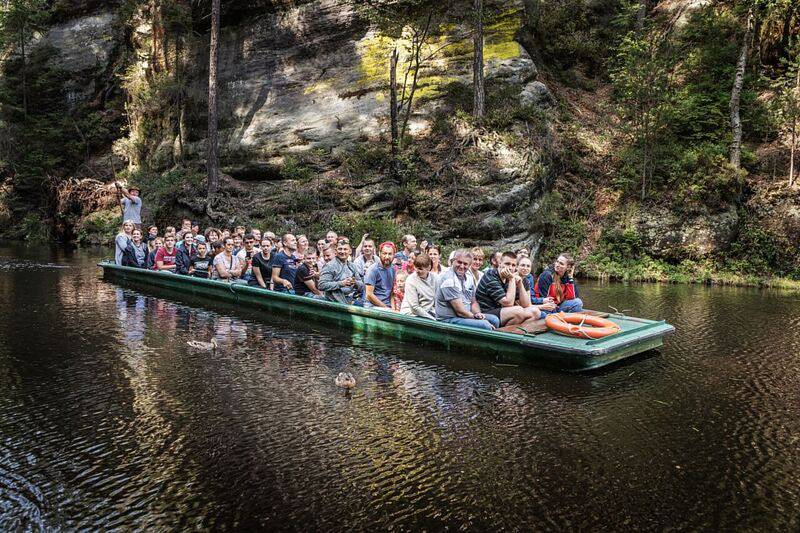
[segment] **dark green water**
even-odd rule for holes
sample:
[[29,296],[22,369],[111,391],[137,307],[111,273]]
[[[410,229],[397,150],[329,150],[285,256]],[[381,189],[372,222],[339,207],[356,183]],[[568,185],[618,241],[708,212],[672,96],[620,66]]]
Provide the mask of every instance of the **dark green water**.
[[[95,263],[100,253],[0,247],[0,530],[218,529],[323,530],[404,529],[541,530],[798,530],[800,526],[800,296],[748,289],[652,285],[584,284],[584,301],[597,310],[611,305],[648,318],[665,318],[678,328],[663,352],[589,375],[566,375],[529,368],[492,366],[492,362],[309,324],[291,324],[279,317],[191,299],[164,299],[104,282]],[[334,386],[334,376],[345,369],[355,375],[359,386],[349,397]],[[213,337],[221,344],[217,354],[192,351],[185,341]]]

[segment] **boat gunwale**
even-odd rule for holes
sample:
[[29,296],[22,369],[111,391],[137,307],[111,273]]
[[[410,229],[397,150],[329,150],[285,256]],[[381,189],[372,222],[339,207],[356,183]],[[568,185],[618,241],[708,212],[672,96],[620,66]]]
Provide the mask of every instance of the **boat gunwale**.
[[523,348],[542,349],[557,353],[590,359],[601,356],[644,342],[673,333],[675,328],[663,321],[657,321],[614,314],[608,316],[613,318],[646,322],[654,328],[653,332],[645,336],[633,337],[621,343],[615,342],[614,335],[598,340],[611,342],[608,344],[586,344],[575,347],[553,344],[543,341],[539,335],[509,333],[495,330],[491,331],[396,313],[371,309],[367,308],[272,291],[259,287],[216,280],[174,274],[118,265],[110,261],[103,261],[97,264],[105,270],[128,272],[139,277],[155,276],[167,280],[199,286],[204,286],[219,290],[226,288],[238,299],[239,293],[262,297],[308,308],[321,308],[385,322],[411,327],[429,329],[445,335],[465,334],[470,337],[483,340],[490,340],[509,345],[517,345]]

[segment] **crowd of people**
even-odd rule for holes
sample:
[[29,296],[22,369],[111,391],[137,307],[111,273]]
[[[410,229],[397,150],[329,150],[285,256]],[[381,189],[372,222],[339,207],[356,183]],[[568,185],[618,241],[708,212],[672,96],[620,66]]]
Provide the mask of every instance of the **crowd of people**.
[[489,330],[520,324],[556,312],[577,312],[583,308],[573,276],[575,260],[567,253],[562,254],[535,279],[532,273],[532,263],[527,248],[494,252],[487,256],[480,247],[452,251],[443,265],[441,246],[424,241],[419,244],[414,235],[404,235],[398,246],[390,241],[377,243],[365,233],[354,248],[348,238],[331,231],[313,245],[306,235],[286,233],[281,236],[254,228],[237,227],[233,229],[206,228],[202,233],[198,222],[184,219],[178,228],[170,226],[161,231],[155,226],[144,228],[134,220],[126,220],[116,238],[115,262],[119,265],[249,285],[267,290],[393,312]]

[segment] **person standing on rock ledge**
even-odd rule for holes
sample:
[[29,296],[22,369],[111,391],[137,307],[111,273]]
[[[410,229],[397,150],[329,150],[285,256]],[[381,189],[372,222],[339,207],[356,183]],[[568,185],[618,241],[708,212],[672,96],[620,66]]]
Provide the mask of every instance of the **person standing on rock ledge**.
[[123,220],[127,221],[129,220],[133,222],[136,229],[141,229],[142,223],[141,219],[142,201],[140,197],[140,189],[137,187],[132,187],[129,189],[124,188],[116,181],[115,185],[124,198],[121,199],[121,204],[123,208]]

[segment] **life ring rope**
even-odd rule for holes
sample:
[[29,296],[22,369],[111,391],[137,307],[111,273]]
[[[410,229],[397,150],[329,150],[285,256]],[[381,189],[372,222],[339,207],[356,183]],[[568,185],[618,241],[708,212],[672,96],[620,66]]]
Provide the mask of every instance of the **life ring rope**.
[[617,333],[621,331],[620,326],[609,320],[598,317],[591,316],[584,313],[558,313],[549,315],[545,318],[545,322],[548,328],[558,333],[579,338],[585,338],[591,340],[606,337]]

